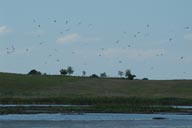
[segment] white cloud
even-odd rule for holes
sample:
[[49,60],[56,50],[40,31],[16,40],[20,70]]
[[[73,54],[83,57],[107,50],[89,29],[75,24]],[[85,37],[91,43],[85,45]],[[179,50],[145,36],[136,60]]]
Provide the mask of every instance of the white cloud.
[[71,43],[76,42],[89,42],[98,41],[99,39],[99,38],[85,37],[82,36],[76,33],[71,33],[73,34],[67,34],[69,35],[62,36],[58,38],[57,38],[56,42],[60,43],[61,44]]
[[62,44],[74,42],[80,41],[81,39],[80,35],[76,34],[78,33],[73,33],[68,35],[67,35],[57,38],[57,42]]
[[158,55],[165,54],[165,50],[163,49],[138,49],[122,48],[109,48],[111,49],[106,49],[106,50],[102,52],[102,55],[109,58],[120,57],[118,56],[129,58],[127,59],[140,60],[156,57]]
[[192,33],[188,33],[190,34],[184,35],[184,39],[187,40],[192,41]]
[[7,26],[6,26],[0,26],[0,35],[3,35],[11,31],[10,30]]

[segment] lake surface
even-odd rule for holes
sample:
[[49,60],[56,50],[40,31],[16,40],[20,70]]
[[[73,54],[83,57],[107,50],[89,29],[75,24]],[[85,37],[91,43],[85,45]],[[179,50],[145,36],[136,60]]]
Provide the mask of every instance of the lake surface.
[[[161,114],[112,114],[104,113],[100,114],[96,113],[87,113],[83,114],[18,114],[0,115],[0,128],[192,128],[192,115],[183,115]],[[167,119],[161,120],[153,120],[154,117],[162,117]]]
[[0,104],[0,108],[3,107],[1,108],[6,107],[68,107],[79,106],[84,107],[89,106],[91,105],[71,105],[57,104]]
[[[78,106],[83,107],[92,106],[90,105],[78,105],[64,104],[0,104],[0,108],[3,107],[1,108],[6,107],[69,107]],[[179,108],[186,109],[192,109],[192,106],[164,106],[167,107]],[[156,107],[164,107],[162,106],[153,106]]]

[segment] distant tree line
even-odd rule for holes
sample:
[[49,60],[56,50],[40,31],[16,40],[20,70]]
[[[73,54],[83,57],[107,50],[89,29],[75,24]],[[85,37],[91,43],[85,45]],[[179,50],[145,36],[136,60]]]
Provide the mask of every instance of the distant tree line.
[[[119,77],[124,79],[133,80],[135,79],[136,75],[132,74],[131,70],[129,69],[128,69],[124,71],[119,70],[118,73]],[[60,74],[64,76],[71,76],[74,72],[74,71],[73,67],[69,66],[66,68],[64,68],[60,70]],[[95,78],[106,78],[110,76],[107,76],[106,72],[100,73],[100,76],[96,75],[98,74],[93,74],[88,77]],[[27,74],[30,75],[46,75],[46,73],[42,74],[41,72],[34,69],[32,70]],[[86,77],[86,71],[82,71],[82,77]],[[148,78],[144,78],[141,80],[148,80]]]

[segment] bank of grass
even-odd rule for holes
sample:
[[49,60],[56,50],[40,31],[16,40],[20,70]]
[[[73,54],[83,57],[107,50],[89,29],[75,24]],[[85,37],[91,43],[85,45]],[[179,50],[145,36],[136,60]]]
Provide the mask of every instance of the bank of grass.
[[[75,111],[98,112],[140,112],[171,111],[178,111],[178,109],[171,108],[164,106],[177,105],[192,105],[192,80],[150,80],[146,81],[140,80],[134,80],[132,81],[124,79],[112,78],[97,78],[81,77],[53,75],[38,75],[36,76],[16,74],[4,73],[0,73],[0,104],[67,104],[92,105],[88,107],[62,107],[50,108],[54,111],[58,109],[61,111]],[[1,109],[1,113],[8,111],[17,112],[27,109],[21,107],[19,108],[7,108]],[[160,106],[158,107],[150,107],[152,106]]]
[[151,98],[133,97],[81,97],[77,98],[61,97],[56,97],[52,98],[0,98],[0,104],[61,104],[80,105],[112,105],[116,104],[120,105],[139,106],[156,106],[154,105],[161,106],[166,106],[171,105],[180,106],[184,105],[187,106],[191,106],[192,104],[192,99],[180,98]]
[[150,106],[138,106],[122,105],[112,104],[114,105],[104,104],[102,105],[84,106],[85,107],[81,106],[61,107],[4,107],[0,109],[0,114],[28,114],[47,113],[66,113],[73,114],[89,113],[156,113],[169,112],[173,113],[186,112],[181,109],[167,106],[160,106],[156,107]]

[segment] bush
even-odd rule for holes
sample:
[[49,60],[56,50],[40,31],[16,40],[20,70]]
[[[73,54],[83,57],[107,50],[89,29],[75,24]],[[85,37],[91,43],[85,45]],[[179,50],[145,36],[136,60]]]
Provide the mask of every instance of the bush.
[[105,73],[101,73],[100,76],[101,77],[105,78],[106,76],[107,78],[107,74],[104,72]]
[[68,71],[65,69],[61,69],[60,72],[61,75],[67,75]]
[[41,75],[41,72],[39,71],[37,71],[34,69],[32,70],[27,74],[30,75]]
[[99,78],[99,76],[95,74],[93,74],[89,77],[95,78]]

